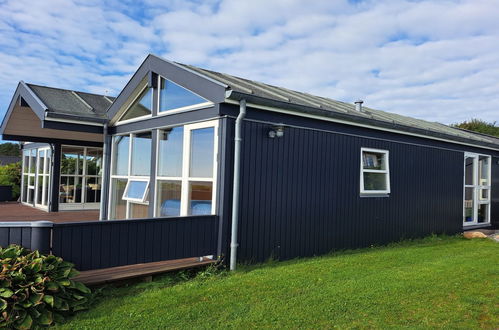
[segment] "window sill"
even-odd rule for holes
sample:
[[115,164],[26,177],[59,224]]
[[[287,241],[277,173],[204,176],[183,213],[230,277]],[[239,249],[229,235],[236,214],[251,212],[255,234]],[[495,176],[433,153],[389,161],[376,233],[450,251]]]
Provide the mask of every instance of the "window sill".
[[390,193],[360,193],[359,197],[363,198],[367,197],[367,198],[371,197],[382,198],[391,196],[388,194]]
[[489,221],[489,223],[478,224],[474,224],[470,225],[463,224],[463,230],[467,231],[468,230],[472,230],[476,229],[487,228],[492,227],[492,225]]

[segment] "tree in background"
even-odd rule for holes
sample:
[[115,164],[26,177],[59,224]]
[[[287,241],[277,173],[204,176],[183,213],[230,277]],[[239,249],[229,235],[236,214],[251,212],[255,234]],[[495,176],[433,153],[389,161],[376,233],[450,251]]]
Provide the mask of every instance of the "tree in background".
[[14,143],[1,143],[0,146],[0,156],[21,156],[21,152],[18,144]]
[[472,119],[469,121],[465,121],[461,123],[451,125],[458,128],[459,128],[468,130],[499,137],[499,128],[497,125],[496,127],[496,122],[493,122],[489,123],[483,120],[477,119]]
[[13,200],[17,199],[20,195],[21,175],[21,162],[0,166],[0,185],[8,185],[12,186],[12,195]]

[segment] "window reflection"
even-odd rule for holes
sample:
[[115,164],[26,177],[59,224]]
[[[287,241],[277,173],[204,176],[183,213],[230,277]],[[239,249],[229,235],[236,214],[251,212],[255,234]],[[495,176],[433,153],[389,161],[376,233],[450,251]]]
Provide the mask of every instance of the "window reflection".
[[158,172],[158,176],[177,177],[182,176],[183,141],[184,133],[183,127],[176,127],[170,130],[160,131],[159,136]]
[[151,147],[151,142],[152,137],[151,132],[145,132],[133,135],[131,174],[131,175],[142,176],[150,176]]
[[193,177],[212,177],[213,175],[214,140],[214,127],[207,127],[209,128],[196,129],[191,131],[191,153],[190,176]]
[[160,97],[159,112],[162,112],[176,109],[188,106],[193,105],[199,104],[207,102],[207,100],[171,81],[161,78],[160,87]]

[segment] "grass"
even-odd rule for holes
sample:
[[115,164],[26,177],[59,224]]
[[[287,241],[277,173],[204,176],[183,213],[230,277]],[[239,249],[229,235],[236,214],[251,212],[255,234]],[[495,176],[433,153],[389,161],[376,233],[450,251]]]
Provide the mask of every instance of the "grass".
[[478,328],[499,329],[499,244],[490,240],[468,240],[458,237],[432,237],[423,240],[409,241],[382,247],[337,253],[326,256],[282,262],[272,262],[256,266],[244,266],[236,273],[221,272],[208,276],[209,270],[193,279],[183,279],[184,273],[162,277],[151,283],[142,283],[126,287],[104,289],[100,299],[91,310],[77,315],[59,328],[77,329],[136,328],[261,328],[403,328]]

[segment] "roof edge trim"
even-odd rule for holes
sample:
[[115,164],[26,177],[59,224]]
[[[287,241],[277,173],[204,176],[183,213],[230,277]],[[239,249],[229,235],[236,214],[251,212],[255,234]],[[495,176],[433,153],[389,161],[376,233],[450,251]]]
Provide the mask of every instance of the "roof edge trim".
[[[333,122],[377,130],[386,131],[404,135],[414,136],[418,137],[474,147],[479,148],[499,151],[499,145],[484,143],[478,143],[472,140],[457,137],[445,134],[402,125],[393,123],[385,123],[374,119],[360,118],[356,120],[350,116],[339,113],[335,113],[328,111],[305,106],[272,100],[252,95],[244,94],[236,91],[232,91],[226,94],[226,98],[225,103],[237,105],[239,100],[246,99],[248,106],[264,110],[278,112],[303,117]],[[368,122],[375,122],[381,124],[378,126]],[[303,110],[306,112],[293,111],[293,107],[296,110]],[[264,104],[266,101],[269,105]]]
[[37,116],[41,121],[45,118],[45,113],[48,108],[34,92],[29,87],[24,81],[19,81],[11,101],[0,126],[0,135],[4,133],[7,123],[20,97],[21,97],[28,103],[30,107]]

